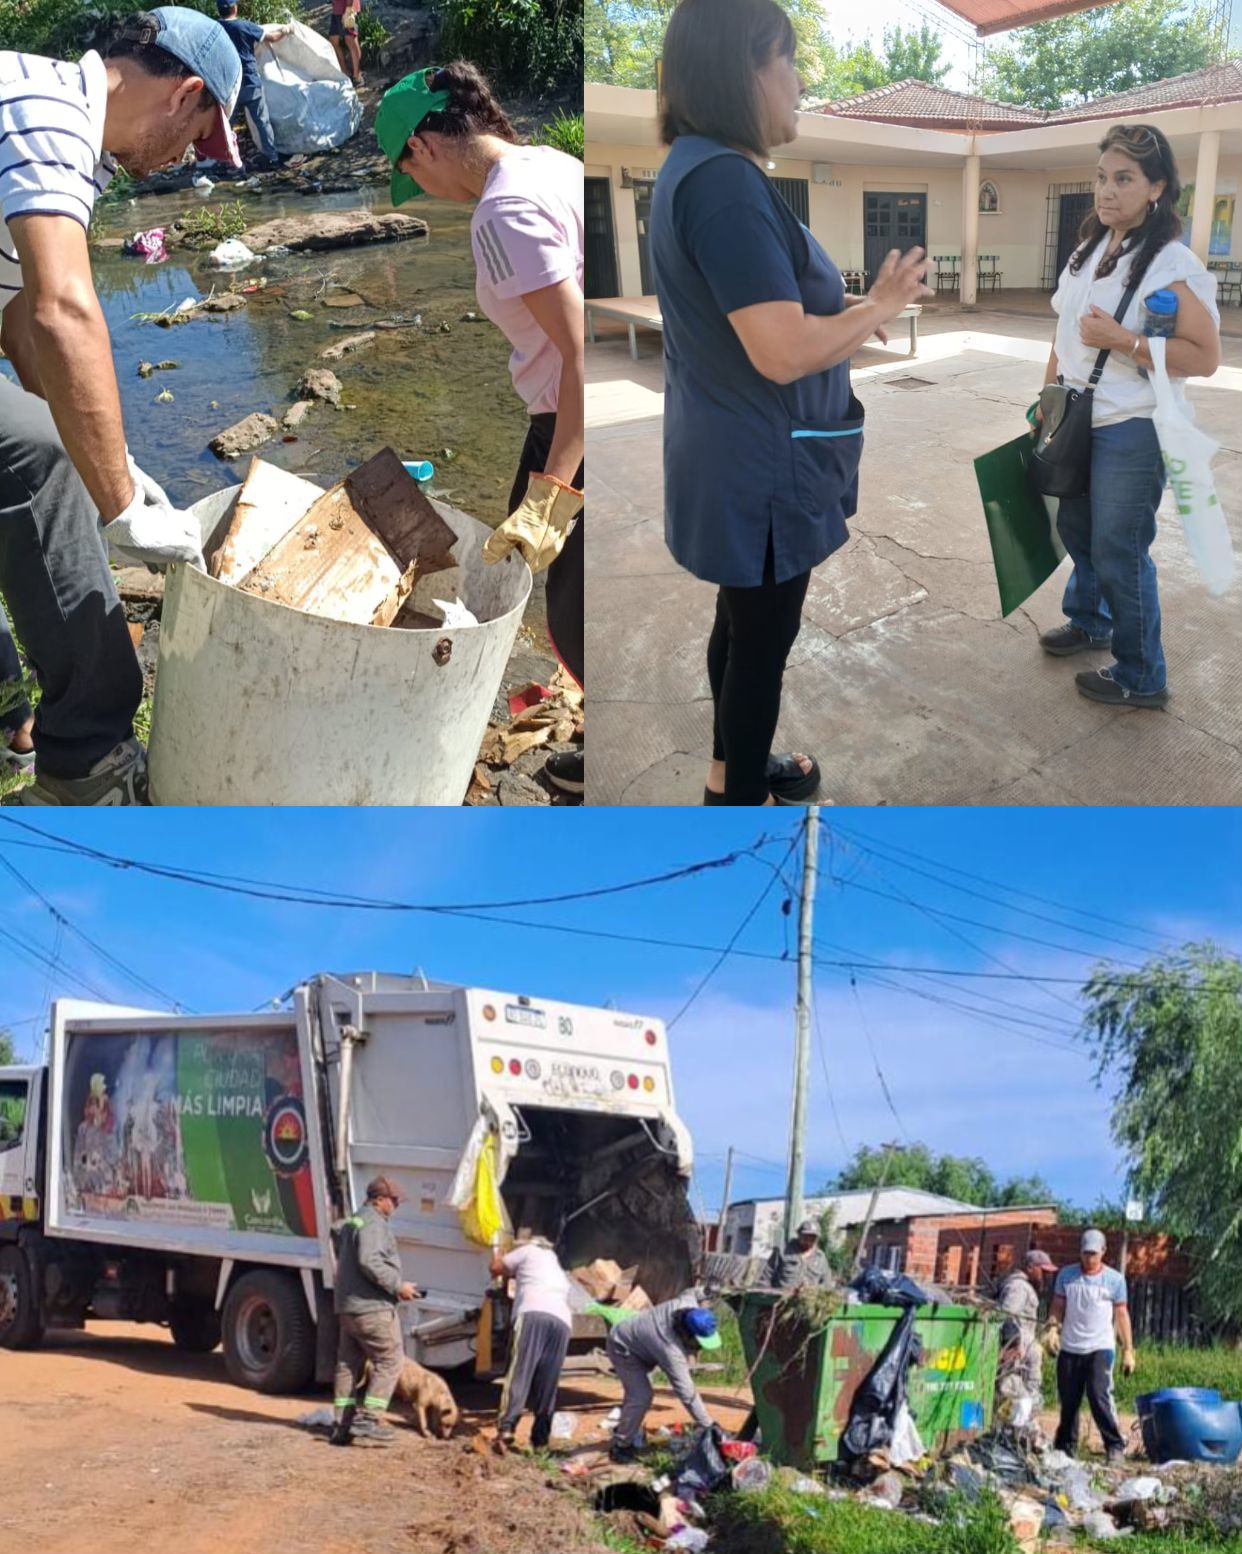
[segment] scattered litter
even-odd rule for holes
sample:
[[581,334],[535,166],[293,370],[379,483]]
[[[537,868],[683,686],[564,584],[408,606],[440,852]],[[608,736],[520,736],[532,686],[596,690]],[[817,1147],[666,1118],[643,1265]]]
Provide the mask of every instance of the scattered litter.
[[208,256],[208,263],[218,269],[230,270],[241,269],[255,261],[256,256],[247,245],[235,237],[220,243]]
[[709,1547],[709,1536],[703,1529],[683,1526],[678,1529],[665,1541],[664,1548],[668,1550],[701,1551]]
[[571,1414],[563,1411],[556,1411],[553,1416],[550,1429],[551,1438],[570,1439],[576,1434],[578,1422],[577,1418]]
[[189,297],[182,300],[172,311],[172,317],[175,318],[191,312],[200,305],[200,299],[195,297]]
[[289,317],[294,320],[302,322],[312,320],[313,316],[307,309],[296,309],[289,312]]
[[443,613],[443,625],[453,628],[478,626],[480,623],[473,613],[459,600],[447,601],[433,598],[433,602]]
[[329,1407],[324,1406],[312,1410],[300,1416],[297,1421],[300,1427],[310,1429],[331,1429],[334,1424],[333,1410]]
[[1089,1537],[1105,1540],[1128,1535],[1119,1528],[1111,1516],[1101,1509],[1094,1509],[1084,1516],[1081,1523],[1082,1530]]
[[905,1491],[905,1481],[896,1473],[891,1471],[882,1474],[865,1490],[857,1497],[872,1504],[896,1510],[899,1506]]
[[899,1468],[926,1456],[926,1448],[920,1436],[907,1403],[903,1401],[899,1406],[893,1427],[893,1435],[889,1447],[889,1459],[893,1467]]
[[155,396],[155,403],[172,403],[174,399],[173,393],[169,390],[165,388]]
[[205,175],[199,175],[192,180],[192,184],[199,196],[205,198],[210,195],[215,186],[213,181]]
[[726,1460],[739,1463],[756,1456],[758,1449],[754,1441],[727,1440],[721,1443],[721,1454]]
[[621,1416],[621,1410],[619,1406],[611,1409],[604,1417],[603,1424],[610,1429],[616,1425],[619,1421]]
[[430,461],[422,460],[411,460],[403,462],[403,466],[408,474],[420,482],[428,482],[434,478],[434,466]]
[[1158,1479],[1148,1475],[1127,1480],[1117,1488],[1112,1497],[1115,1501],[1123,1503],[1163,1498],[1168,1492],[1168,1488]]
[[738,1463],[732,1470],[731,1476],[734,1489],[755,1492],[765,1490],[772,1481],[773,1471],[771,1463],[757,1456],[753,1456]]
[[136,232],[133,237],[125,241],[122,251],[129,256],[142,257],[147,264],[159,263],[167,259],[166,231],[163,227]]

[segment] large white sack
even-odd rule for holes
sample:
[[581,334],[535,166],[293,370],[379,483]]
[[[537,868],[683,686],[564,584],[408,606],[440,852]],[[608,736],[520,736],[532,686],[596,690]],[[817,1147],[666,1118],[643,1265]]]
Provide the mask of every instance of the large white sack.
[[255,55],[262,82],[264,97],[278,150],[285,155],[331,149],[344,143],[359,129],[363,110],[351,82],[339,69],[334,50],[328,40],[301,23],[293,22],[288,36],[256,45]]

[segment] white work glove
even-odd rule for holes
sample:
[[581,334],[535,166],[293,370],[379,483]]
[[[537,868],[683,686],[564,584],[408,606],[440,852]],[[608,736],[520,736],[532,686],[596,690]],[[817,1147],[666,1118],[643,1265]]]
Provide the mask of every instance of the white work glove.
[[161,486],[139,469],[127,451],[127,460],[135,488],[131,502],[117,517],[102,526],[103,535],[118,558],[132,565],[146,565],[158,568],[180,561],[205,571],[199,526],[189,514],[175,508]]

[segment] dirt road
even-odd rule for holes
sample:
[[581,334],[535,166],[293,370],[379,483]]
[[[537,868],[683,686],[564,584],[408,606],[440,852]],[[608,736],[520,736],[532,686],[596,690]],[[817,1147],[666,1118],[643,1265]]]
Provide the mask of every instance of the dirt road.
[[[277,1546],[312,1554],[608,1554],[577,1486],[522,1457],[493,1458],[479,1432],[494,1419],[495,1389],[476,1384],[458,1390],[464,1421],[449,1442],[426,1441],[404,1428],[393,1447],[339,1450],[297,1425],[298,1418],[326,1398],[270,1398],[237,1389],[227,1379],[222,1354],[183,1356],[159,1329],[93,1322],[86,1333],[50,1334],[43,1350],[0,1354],[0,1396],[3,1400],[5,1493],[0,1513],[0,1544],[31,1554],[129,1554],[149,1548],[184,1554],[268,1554]],[[563,1389],[561,1404],[578,1418],[574,1451],[587,1457],[607,1438],[599,1426],[620,1393],[611,1377],[576,1379]],[[746,1412],[736,1396],[707,1388],[703,1395],[722,1424],[736,1427]],[[661,1399],[648,1422],[670,1424],[684,1416],[672,1399]]]

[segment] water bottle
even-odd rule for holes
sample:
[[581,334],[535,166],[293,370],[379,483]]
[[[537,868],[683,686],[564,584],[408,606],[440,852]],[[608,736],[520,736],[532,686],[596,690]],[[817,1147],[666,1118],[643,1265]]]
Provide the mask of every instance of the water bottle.
[[[1152,293],[1143,300],[1140,310],[1140,332],[1146,337],[1159,336],[1169,338],[1173,336],[1176,328],[1178,304],[1177,294],[1170,290],[1164,289]],[[1148,377],[1147,369],[1139,367],[1141,377]]]

